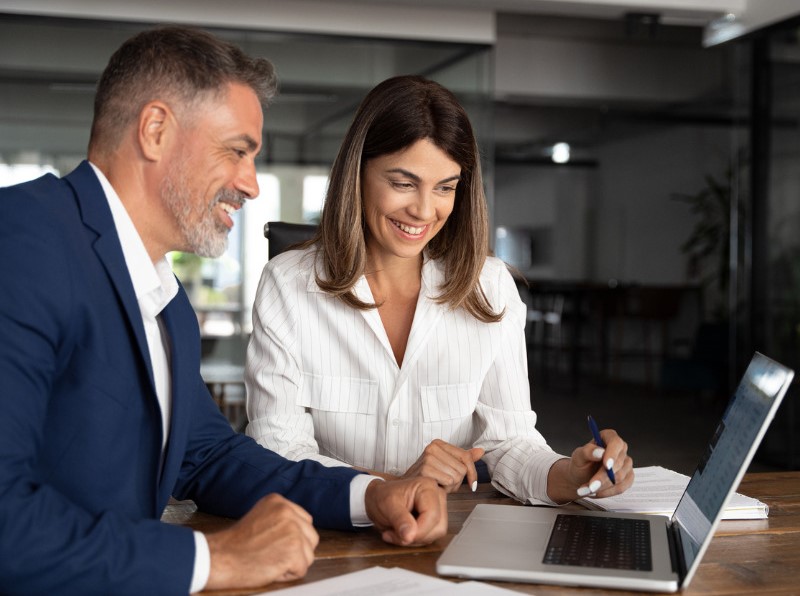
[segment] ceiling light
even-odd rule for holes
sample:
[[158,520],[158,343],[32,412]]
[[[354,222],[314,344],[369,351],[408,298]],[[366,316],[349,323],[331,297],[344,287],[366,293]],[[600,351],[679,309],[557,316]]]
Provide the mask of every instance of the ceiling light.
[[570,145],[564,142],[560,142],[553,145],[551,157],[553,162],[558,163],[567,163],[570,158]]

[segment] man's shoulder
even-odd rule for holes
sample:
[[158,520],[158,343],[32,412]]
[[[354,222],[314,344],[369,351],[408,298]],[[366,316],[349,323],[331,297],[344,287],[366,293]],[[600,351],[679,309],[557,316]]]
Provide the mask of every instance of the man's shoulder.
[[34,200],[50,196],[55,192],[63,192],[68,188],[62,179],[50,173],[37,178],[10,186],[0,188],[0,198],[9,199],[21,197],[25,197],[26,201]]
[[79,216],[79,209],[73,193],[68,184],[62,179],[50,174],[9,187],[0,188],[0,204],[15,216],[5,219],[0,228],[1,234],[19,238],[24,237],[30,238],[32,243],[42,249],[47,249],[42,243],[54,246],[57,238],[61,238],[67,228],[73,228],[73,223]]
[[14,210],[18,213],[32,214],[44,217],[49,213],[54,213],[58,214],[65,210],[74,210],[78,207],[77,193],[82,191],[87,192],[92,188],[87,185],[91,179],[99,186],[88,162],[84,162],[66,177],[59,177],[51,173],[46,174],[38,178],[0,189],[0,201],[15,201]]

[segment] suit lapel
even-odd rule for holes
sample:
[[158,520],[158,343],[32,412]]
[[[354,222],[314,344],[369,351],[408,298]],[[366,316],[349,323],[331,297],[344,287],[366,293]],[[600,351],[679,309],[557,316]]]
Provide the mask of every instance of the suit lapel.
[[152,366],[149,355],[143,322],[112,215],[100,183],[88,162],[84,161],[71,173],[64,177],[74,190],[84,224],[98,235],[92,246],[108,275],[122,306],[133,333],[141,359],[149,374],[150,385],[155,397]]

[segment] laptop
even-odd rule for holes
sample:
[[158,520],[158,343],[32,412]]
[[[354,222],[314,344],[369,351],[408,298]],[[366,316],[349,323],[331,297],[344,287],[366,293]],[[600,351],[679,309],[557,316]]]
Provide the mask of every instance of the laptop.
[[713,536],[727,502],[736,489],[792,380],[795,372],[757,352],[752,359],[672,517],[580,510],[569,508],[478,504],[437,561],[437,572],[442,575],[479,579],[667,592],[674,592],[688,586]]

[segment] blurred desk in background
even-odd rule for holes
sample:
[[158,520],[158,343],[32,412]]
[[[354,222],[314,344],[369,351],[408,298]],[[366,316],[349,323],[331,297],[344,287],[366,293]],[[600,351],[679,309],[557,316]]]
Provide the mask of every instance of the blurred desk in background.
[[[582,364],[585,355],[595,360],[597,369],[604,378],[619,378],[622,361],[637,360],[645,363],[645,376],[648,384],[653,385],[657,378],[654,366],[668,355],[671,349],[670,326],[685,308],[693,311],[694,326],[698,325],[703,315],[702,292],[698,285],[656,285],[605,283],[582,281],[527,279],[527,286],[520,284],[520,292],[528,308],[528,326],[526,337],[534,353],[539,352],[545,383],[550,367],[549,353],[568,356],[567,372],[574,385],[587,370]],[[654,334],[659,340],[653,341]]]
[[235,429],[240,430],[246,420],[245,403],[244,366],[232,363],[211,361],[201,363],[200,372],[202,377],[212,396],[222,412],[230,422]]

